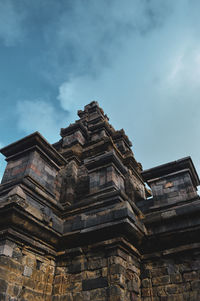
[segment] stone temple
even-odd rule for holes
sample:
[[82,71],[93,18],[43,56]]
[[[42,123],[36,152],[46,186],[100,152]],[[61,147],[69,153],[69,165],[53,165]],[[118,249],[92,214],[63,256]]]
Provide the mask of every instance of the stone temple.
[[116,131],[109,123],[108,118],[96,101],[85,106],[84,111],[78,111],[79,120],[60,131],[61,139],[51,146],[37,131],[30,135],[1,149],[1,153],[6,157],[7,164],[0,187],[0,300],[15,301],[106,301],[200,301],[200,198],[197,193],[199,178],[190,156],[143,171],[141,164],[137,162],[131,149],[131,143],[123,130]]

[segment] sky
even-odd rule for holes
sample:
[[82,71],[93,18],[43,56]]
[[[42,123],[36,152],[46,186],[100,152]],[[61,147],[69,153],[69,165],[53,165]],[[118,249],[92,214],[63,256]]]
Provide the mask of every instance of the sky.
[[[110,123],[118,130],[123,128],[133,144],[132,150],[136,158],[146,169],[190,155],[200,176],[200,41],[199,37],[200,27],[200,0],[125,0],[23,0],[0,0],[0,147],[5,146],[35,131],[39,131],[51,144],[60,139],[59,133],[61,127],[66,127],[77,119],[76,112],[95,99],[110,118]],[[5,164],[3,156],[0,156],[0,178],[4,172]]]

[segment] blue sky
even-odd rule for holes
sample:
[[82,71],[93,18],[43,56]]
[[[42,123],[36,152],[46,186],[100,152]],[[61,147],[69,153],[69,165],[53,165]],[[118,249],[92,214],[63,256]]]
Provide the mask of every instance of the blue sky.
[[[4,146],[37,130],[52,143],[58,140],[60,128],[65,127],[77,119],[76,112],[92,100],[97,100],[116,129],[124,128],[133,144],[133,151],[137,160],[141,162],[145,169],[190,155],[200,175],[200,42],[199,38],[200,26],[200,0],[125,0],[23,0],[0,0],[0,99],[1,103],[0,126],[0,145]],[[1,176],[5,166],[2,155],[0,161],[0,170]]]

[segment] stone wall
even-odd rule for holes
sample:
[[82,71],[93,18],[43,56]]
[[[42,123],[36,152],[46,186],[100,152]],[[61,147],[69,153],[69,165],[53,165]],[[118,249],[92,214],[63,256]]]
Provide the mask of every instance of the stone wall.
[[200,251],[186,252],[175,254],[172,256],[163,256],[159,258],[152,258],[144,261],[142,265],[142,277],[141,281],[142,285],[142,293],[143,301],[182,301],[186,300],[191,301],[195,301],[199,300],[200,296]]
[[109,300],[112,301],[118,301],[122,300],[126,301],[141,300],[140,295],[140,261],[137,255],[132,252],[126,250],[119,245],[115,245],[117,242],[113,240],[102,243],[88,246],[84,248],[79,248],[68,250],[68,255],[63,256],[63,259],[59,259],[55,273],[54,287],[53,294],[54,295],[53,300],[58,301],[64,300],[79,301],[83,300],[88,301],[94,300],[99,301]]
[[16,301],[21,300],[36,301],[51,300],[52,292],[52,282],[53,284],[55,266],[54,261],[46,257],[29,250],[24,246],[18,246],[13,243],[11,244],[7,243],[5,248],[0,257],[0,300]]

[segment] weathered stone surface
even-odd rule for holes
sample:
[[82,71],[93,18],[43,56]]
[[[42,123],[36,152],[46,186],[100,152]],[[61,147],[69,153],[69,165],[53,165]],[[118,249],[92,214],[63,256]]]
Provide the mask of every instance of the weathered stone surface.
[[26,265],[25,264],[24,269],[23,275],[29,277],[32,275],[32,268]]
[[99,277],[99,278],[84,280],[82,281],[82,285],[83,291],[99,288],[107,287],[108,286],[108,282],[106,278],[104,277]]

